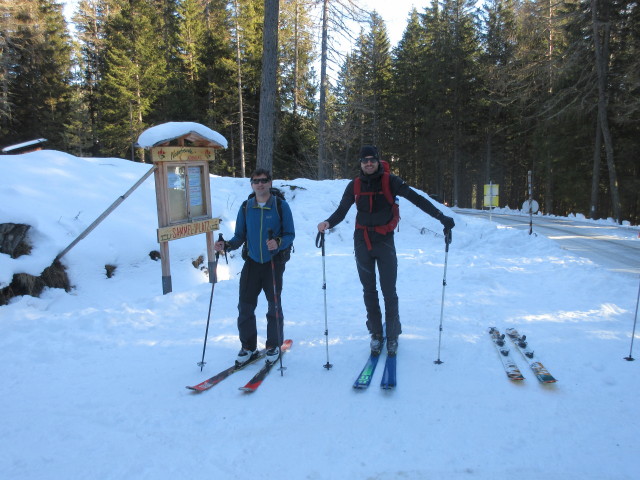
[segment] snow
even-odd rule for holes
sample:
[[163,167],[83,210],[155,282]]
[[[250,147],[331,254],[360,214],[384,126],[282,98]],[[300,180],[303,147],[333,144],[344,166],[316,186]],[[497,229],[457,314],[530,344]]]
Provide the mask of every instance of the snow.
[[[283,299],[286,337],[294,339],[293,349],[284,356],[285,374],[274,370],[254,395],[237,390],[259,369],[254,364],[201,395],[185,390],[230,365],[239,349],[236,326],[238,280],[242,262],[237,251],[218,267],[220,281],[215,285],[204,371],[199,369],[211,290],[206,274],[191,263],[206,252],[204,235],[190,237],[170,243],[173,292],[162,296],[161,266],[148,255],[156,248],[157,219],[153,179],[149,179],[62,259],[74,287],[70,293],[48,288],[40,298],[18,297],[0,308],[0,432],[0,470],[7,479],[227,479],[277,477],[296,479],[541,479],[636,479],[637,475],[639,363],[622,360],[629,352],[638,288],[637,276],[611,273],[583,258],[568,254],[549,239],[458,214],[439,206],[457,222],[447,260],[447,282],[444,295],[441,365],[436,365],[445,255],[441,224],[402,199],[400,231],[396,236],[399,267],[398,286],[403,333],[400,339],[397,390],[385,393],[378,386],[383,371],[380,365],[368,391],[354,391],[351,386],[368,354],[368,342],[361,291],[352,257],[353,208],[344,222],[326,236],[327,338],[325,328],[322,255],[315,245],[316,225],[333,211],[348,181],[275,180],[286,192],[296,223],[295,251],[286,269]],[[151,167],[115,158],[80,158],[54,151],[0,157],[4,182],[0,186],[0,222],[30,223],[33,254],[15,259],[0,253],[0,288],[17,272],[38,273]],[[514,348],[512,354],[527,379],[519,383],[508,380],[486,329],[515,327],[525,335],[558,384],[540,385]],[[211,177],[212,205],[226,239],[231,237],[238,208],[251,190],[247,179]],[[257,309],[259,342],[264,342],[266,303],[262,298]],[[105,264],[117,265],[114,277],[106,278]],[[327,340],[331,370],[326,370]]]
[[141,147],[146,148],[152,147],[160,143],[164,143],[190,133],[195,133],[219,145],[223,148],[227,148],[227,140],[219,133],[201,124],[193,122],[168,122],[150,128],[144,131],[139,137],[137,142]]

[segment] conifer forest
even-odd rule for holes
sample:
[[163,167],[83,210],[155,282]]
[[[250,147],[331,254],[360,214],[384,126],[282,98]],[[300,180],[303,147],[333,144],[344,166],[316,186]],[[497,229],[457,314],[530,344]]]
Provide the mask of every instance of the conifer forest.
[[[529,196],[529,176],[532,180],[532,194],[543,213],[640,222],[640,6],[636,0],[426,0],[406,15],[406,26],[399,44],[391,45],[384,20],[362,0],[281,0],[277,2],[277,71],[272,158],[267,160],[276,178],[349,179],[358,172],[358,151],[362,144],[375,144],[396,175],[448,205],[469,208],[483,207],[483,186],[491,182],[500,186],[500,205],[518,209]],[[141,131],[169,120],[199,122],[224,135],[229,144],[210,167],[213,174],[246,177],[259,164],[258,153],[263,39],[270,0],[80,0],[71,19],[64,18],[62,3],[54,0],[0,0],[0,147],[46,137],[46,147],[85,157],[117,157],[146,162],[144,150],[135,145]]]

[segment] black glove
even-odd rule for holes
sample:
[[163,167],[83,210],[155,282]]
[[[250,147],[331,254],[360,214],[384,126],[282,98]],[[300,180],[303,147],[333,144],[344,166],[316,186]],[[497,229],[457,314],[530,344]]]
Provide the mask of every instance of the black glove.
[[438,215],[437,219],[441,222],[445,229],[446,230],[451,230],[455,225],[453,218],[446,216],[440,212],[440,215]]

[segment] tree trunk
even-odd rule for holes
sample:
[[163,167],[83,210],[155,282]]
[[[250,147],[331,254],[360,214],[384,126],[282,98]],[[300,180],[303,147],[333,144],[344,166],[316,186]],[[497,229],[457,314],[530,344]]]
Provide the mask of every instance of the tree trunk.
[[295,118],[297,115],[298,106],[299,88],[298,82],[299,78],[299,35],[298,31],[299,13],[299,6],[296,0],[295,7],[294,30],[294,45],[293,88],[293,117]]
[[257,162],[257,167],[272,171],[275,130],[276,82],[278,58],[278,32],[279,0],[264,0],[264,6],[265,12],[263,38],[262,70],[260,96],[260,105],[258,135]]
[[602,11],[598,13],[598,0],[591,0],[595,59],[596,64],[598,87],[598,122],[601,130],[605,148],[609,177],[613,215],[617,222],[621,224],[621,209],[617,177],[614,159],[614,153],[611,133],[609,128],[607,112],[608,108],[608,92],[607,88],[610,32],[611,26],[606,2],[602,2]]
[[[242,82],[241,57],[240,46],[239,21],[238,20],[239,12],[238,1],[234,0],[235,18],[235,32],[236,52],[237,74],[238,93],[239,113],[239,144],[241,168],[241,177],[246,177],[245,151],[244,136],[244,124],[243,105]],[[234,170],[234,177],[235,175],[235,168]]]
[[598,217],[597,211],[598,207],[599,193],[600,170],[602,141],[602,131],[600,127],[600,120],[596,119],[596,132],[595,145],[593,159],[593,172],[592,179],[591,198],[590,213],[589,217],[592,219],[597,219]]
[[322,12],[322,30],[321,53],[320,93],[319,102],[318,148],[317,178],[321,180],[326,178],[326,103],[327,81],[327,66],[328,44],[328,26],[329,0],[324,0]]

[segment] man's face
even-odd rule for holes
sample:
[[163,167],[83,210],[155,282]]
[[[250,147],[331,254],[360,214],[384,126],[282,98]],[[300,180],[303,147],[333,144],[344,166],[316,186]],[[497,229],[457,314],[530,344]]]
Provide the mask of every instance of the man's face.
[[361,168],[365,174],[370,175],[374,173],[378,170],[379,164],[378,160],[371,156],[367,157],[361,158]]
[[251,179],[252,187],[256,195],[264,193],[270,189],[271,185],[271,181],[264,175],[259,175]]

